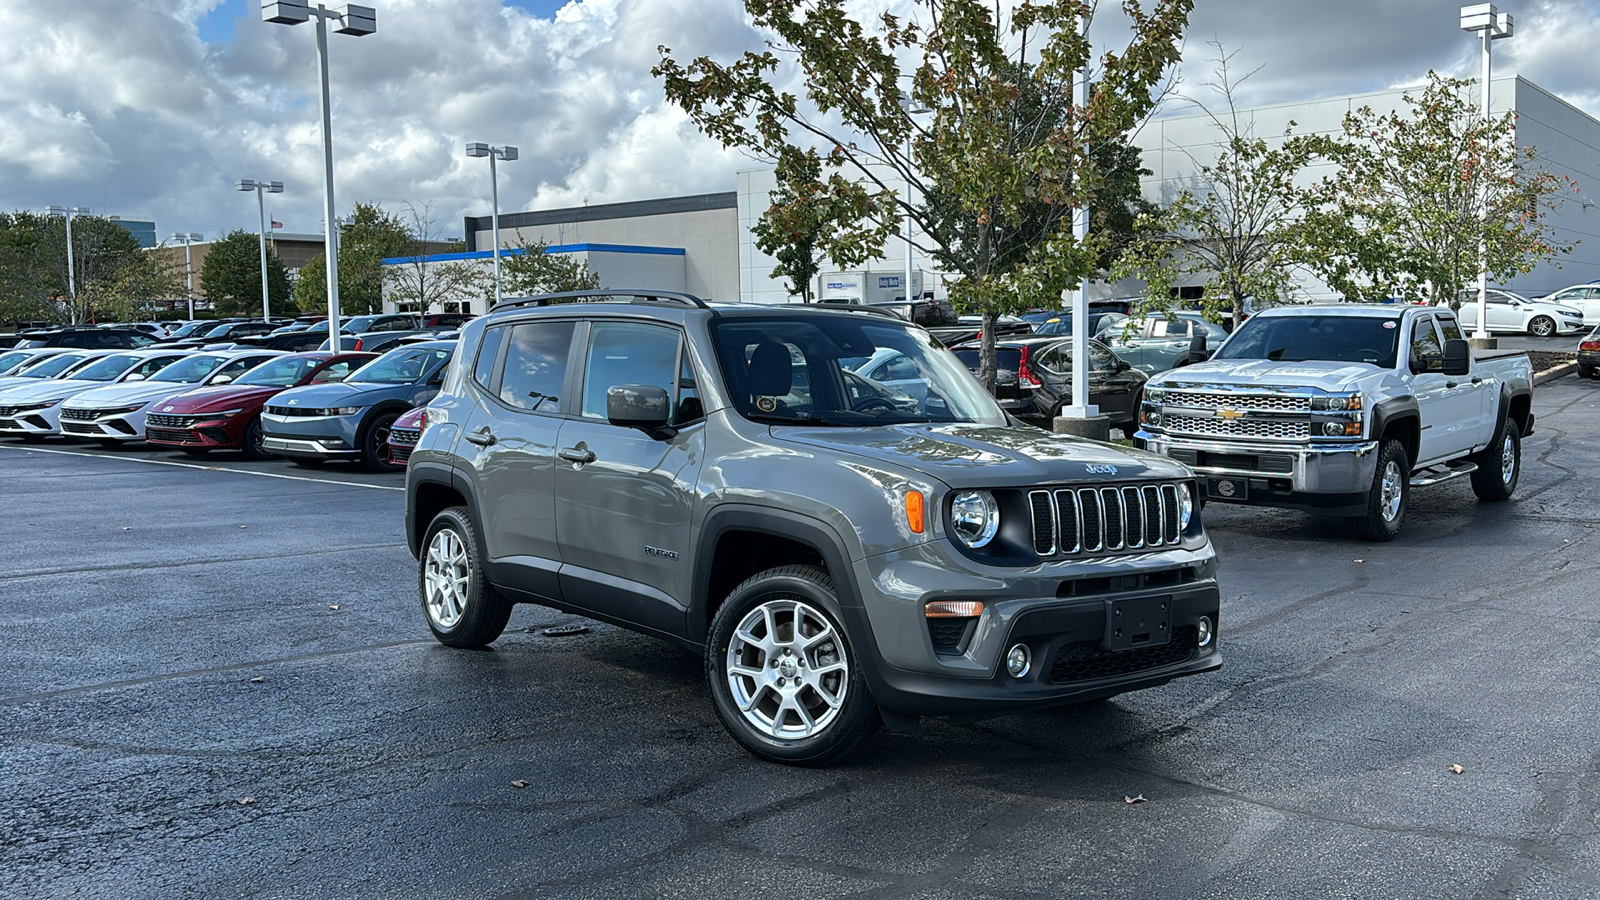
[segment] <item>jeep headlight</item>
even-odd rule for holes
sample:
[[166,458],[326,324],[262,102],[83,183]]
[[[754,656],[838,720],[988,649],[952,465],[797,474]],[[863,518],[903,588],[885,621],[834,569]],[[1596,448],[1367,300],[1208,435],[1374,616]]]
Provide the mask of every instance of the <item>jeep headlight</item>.
[[1194,508],[1194,503],[1191,485],[1187,481],[1178,485],[1178,523],[1180,532],[1186,532],[1192,520]]
[[951,528],[956,537],[969,548],[978,549],[990,543],[998,532],[999,522],[999,506],[989,491],[962,491],[953,496],[951,508]]

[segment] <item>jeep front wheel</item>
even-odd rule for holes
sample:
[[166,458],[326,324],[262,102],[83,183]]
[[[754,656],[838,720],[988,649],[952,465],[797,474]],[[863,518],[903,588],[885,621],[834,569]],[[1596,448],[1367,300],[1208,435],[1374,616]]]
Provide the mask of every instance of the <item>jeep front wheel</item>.
[[513,605],[487,582],[474,528],[467,507],[447,508],[436,515],[425,534],[419,568],[419,588],[422,604],[430,629],[437,640],[446,645],[461,648],[480,648],[494,641],[504,631]]
[[734,738],[755,755],[780,763],[808,766],[826,765],[849,754],[878,726],[879,717],[845,633],[831,610],[838,606],[830,576],[813,566],[787,566],[760,573],[745,581],[730,594],[714,618],[707,647],[706,670],[718,714]]

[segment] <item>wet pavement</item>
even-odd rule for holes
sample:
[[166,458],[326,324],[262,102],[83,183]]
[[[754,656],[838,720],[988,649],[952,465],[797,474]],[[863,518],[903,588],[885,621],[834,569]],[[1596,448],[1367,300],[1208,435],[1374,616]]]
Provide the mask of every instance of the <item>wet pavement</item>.
[[819,772],[758,763],[726,737],[708,701],[701,661],[668,645],[597,623],[561,638],[526,631],[580,620],[539,607],[519,606],[505,636],[486,652],[451,651],[430,640],[415,599],[416,565],[404,548],[399,476],[142,453],[0,443],[0,837],[0,897],[832,897],[1596,897],[1600,892],[1600,444],[1600,383],[1567,377],[1540,388],[1522,482],[1511,504],[1478,504],[1465,480],[1415,492],[1407,528],[1393,544],[1363,544],[1334,522],[1286,512],[1210,506],[1205,514],[1223,558],[1222,671],[1096,704],[957,726],[930,720],[914,735],[879,734],[847,765]]

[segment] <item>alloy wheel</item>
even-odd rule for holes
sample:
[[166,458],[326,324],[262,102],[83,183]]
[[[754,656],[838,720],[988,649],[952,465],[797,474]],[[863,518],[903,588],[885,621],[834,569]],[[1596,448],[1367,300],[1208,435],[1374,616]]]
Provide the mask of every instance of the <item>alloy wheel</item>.
[[[1501,470],[1502,483],[1509,485],[1516,476],[1517,457],[1512,437],[1508,436],[1502,439]],[[1508,422],[1506,427],[1513,427],[1513,423]]]
[[797,598],[786,596],[768,600],[753,608],[738,625],[726,653],[725,673],[734,703],[748,724],[761,734],[783,741],[806,738],[826,730],[837,718],[846,698],[849,676],[847,658],[840,633],[820,610]]
[[1385,464],[1383,475],[1380,500],[1381,513],[1385,522],[1393,522],[1398,518],[1404,493],[1404,475],[1396,462],[1391,460]]
[[429,543],[425,560],[425,604],[428,616],[438,629],[447,630],[456,627],[465,613],[472,572],[466,548],[457,532],[447,527],[436,532]]

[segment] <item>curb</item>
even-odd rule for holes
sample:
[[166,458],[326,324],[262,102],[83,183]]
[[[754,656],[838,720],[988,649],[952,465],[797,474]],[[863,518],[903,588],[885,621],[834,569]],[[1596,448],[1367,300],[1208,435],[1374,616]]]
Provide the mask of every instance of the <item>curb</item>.
[[1535,386],[1575,373],[1577,369],[1577,362],[1565,363],[1533,374],[1532,382]]

